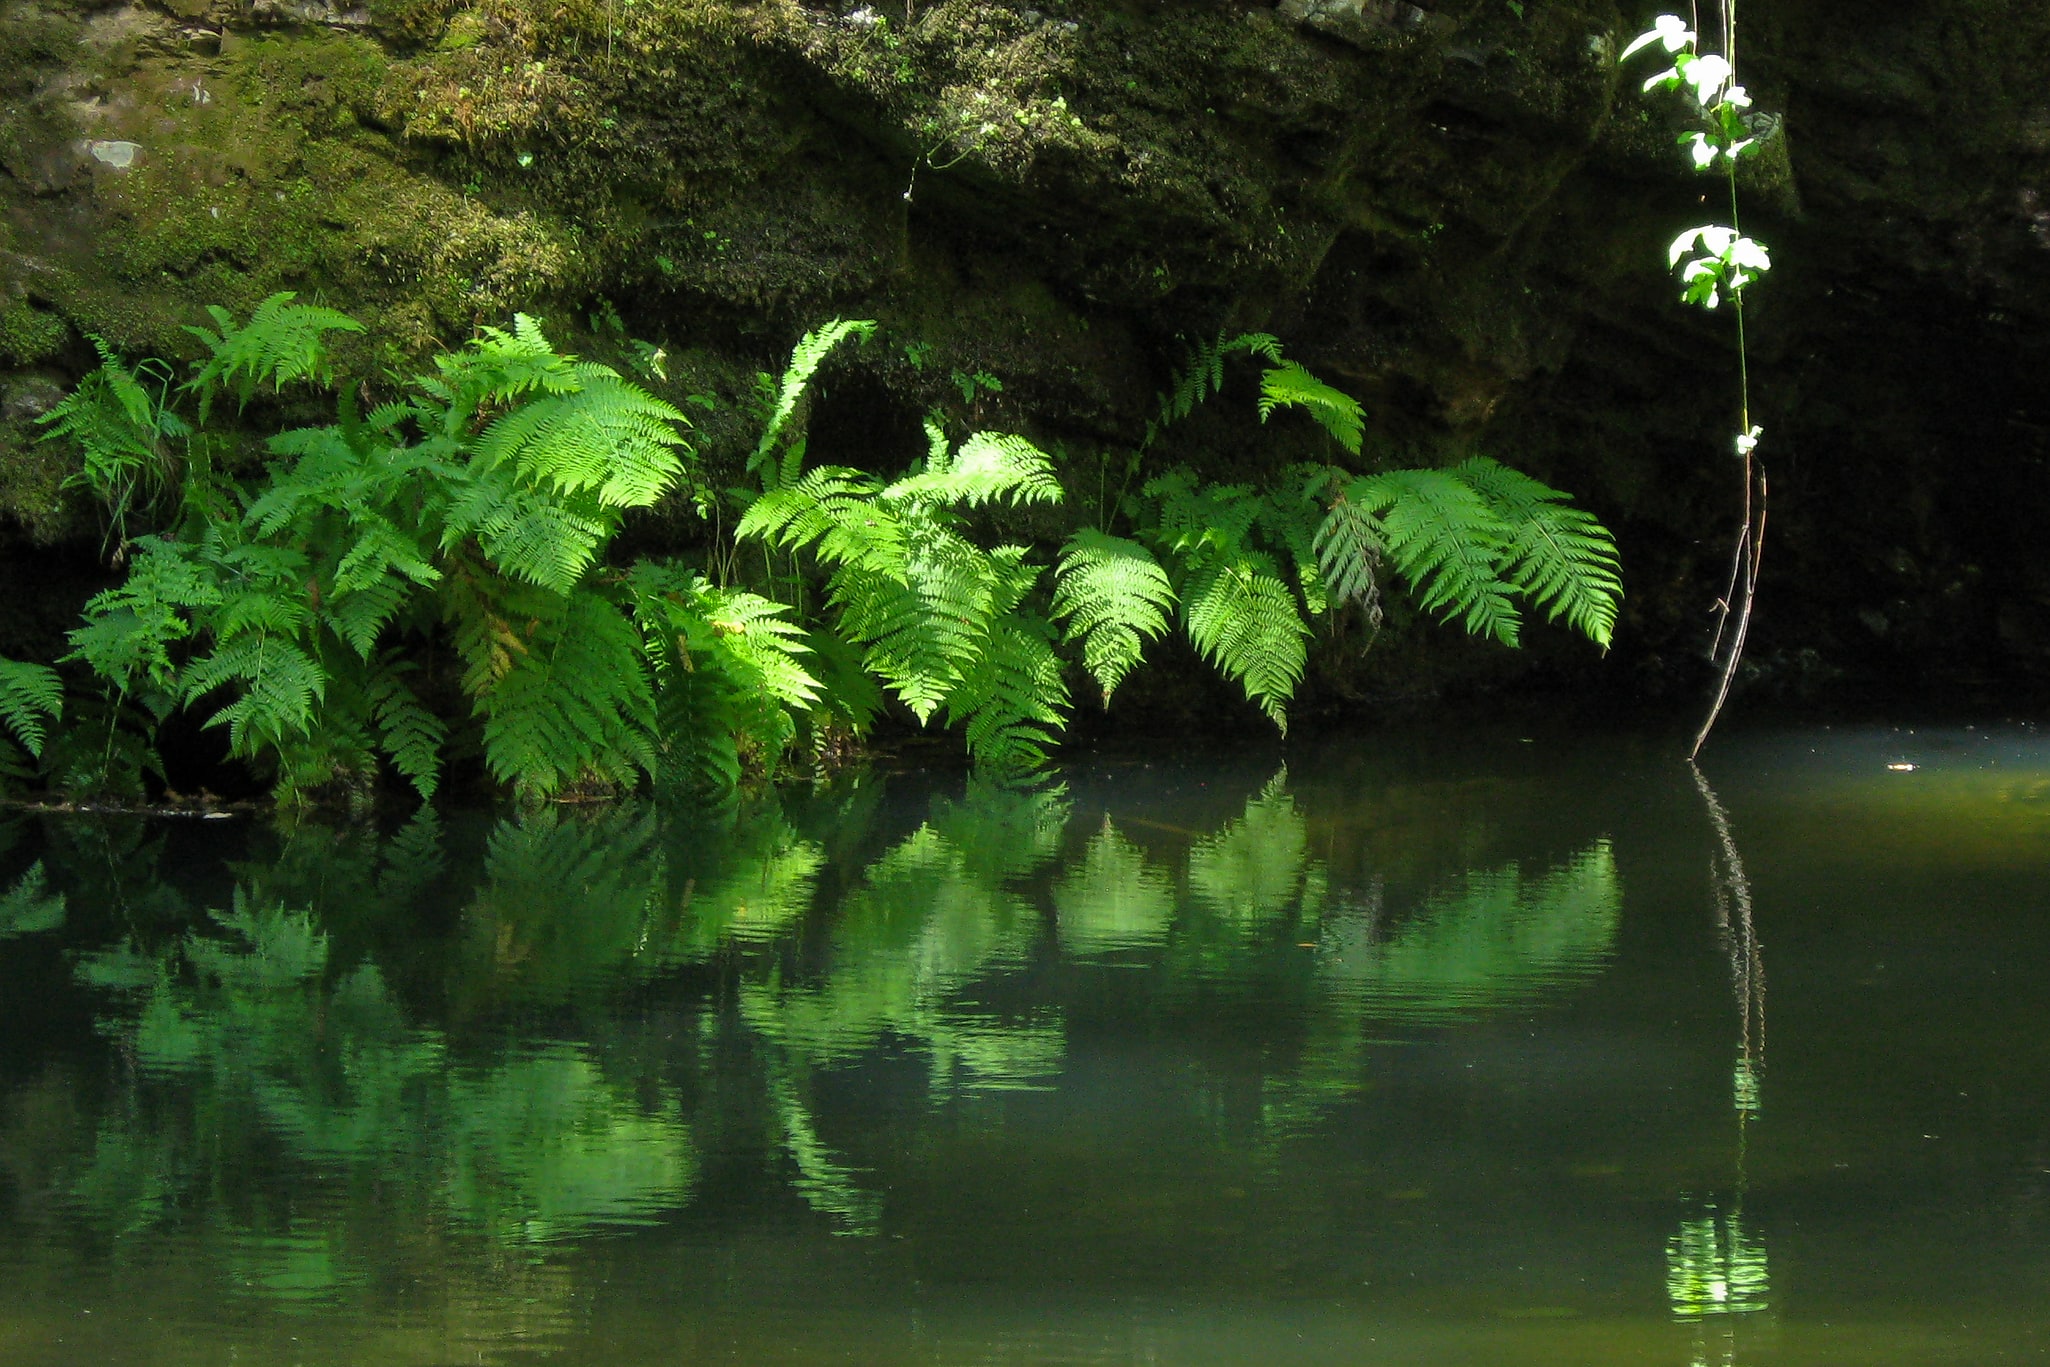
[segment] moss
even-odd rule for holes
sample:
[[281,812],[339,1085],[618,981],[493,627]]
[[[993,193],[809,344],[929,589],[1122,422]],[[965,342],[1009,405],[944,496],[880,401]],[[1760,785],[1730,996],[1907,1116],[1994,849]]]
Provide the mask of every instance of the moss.
[[70,338],[70,329],[62,317],[38,308],[25,299],[15,299],[0,307],[0,359],[23,365],[33,364],[57,354]]

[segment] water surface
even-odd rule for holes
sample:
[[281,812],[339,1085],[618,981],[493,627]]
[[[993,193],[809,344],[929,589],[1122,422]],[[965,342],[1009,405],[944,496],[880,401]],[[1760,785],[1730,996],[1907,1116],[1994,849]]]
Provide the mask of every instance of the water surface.
[[382,830],[0,816],[0,1360],[10,1364],[900,1363],[1963,1364],[2050,1358],[2050,856],[2050,746],[2028,730],[1787,731],[1730,737],[1696,776],[1661,742],[1480,728],[1154,762],[1088,762],[1029,792],[941,776],[873,776],[707,812],[625,808],[425,817]]

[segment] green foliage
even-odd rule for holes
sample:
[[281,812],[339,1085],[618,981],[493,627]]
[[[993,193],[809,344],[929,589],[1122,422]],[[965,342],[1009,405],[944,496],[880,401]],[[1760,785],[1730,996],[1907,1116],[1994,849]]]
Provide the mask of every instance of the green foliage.
[[205,344],[210,354],[188,386],[200,395],[200,422],[208,420],[212,399],[220,392],[231,393],[245,407],[264,383],[279,391],[288,383],[304,380],[326,386],[332,379],[330,359],[323,337],[330,332],[362,332],[361,324],[336,310],[294,303],[295,293],[287,291],[272,295],[259,304],[246,324],[237,325],[229,311],[216,306],[207,309],[219,331],[193,326],[186,330]]
[[158,498],[175,470],[174,444],[191,437],[193,428],[170,407],[173,373],[162,361],[146,360],[131,368],[99,336],[90,338],[102,363],[37,421],[48,429],[40,440],[62,440],[75,444],[82,456],[81,469],[67,484],[86,487],[107,506],[111,541],[126,542],[129,515],[149,508]]
[[1145,644],[1166,634],[1169,612],[1176,600],[1169,577],[1145,546],[1086,527],[1073,535],[1062,552],[1052,610],[1053,617],[1069,619],[1064,640],[1082,642],[1084,667],[1100,685],[1105,704],[1120,682],[1140,660]]
[[[820,365],[841,342],[851,337],[864,342],[877,328],[874,321],[835,319],[801,338],[768,403],[762,434],[747,468],[762,475],[765,484],[787,483],[803,459],[802,422],[797,420],[799,408]],[[784,463],[774,459],[779,445],[786,448]]]
[[55,670],[48,667],[0,657],[0,729],[8,734],[0,736],[0,778],[25,776],[20,751],[31,759],[41,759],[50,725],[61,717],[64,704],[63,686]]
[[[510,331],[490,328],[365,417],[344,393],[333,425],[282,431],[268,442],[274,459],[262,483],[248,490],[188,490],[186,532],[140,539],[126,580],[93,599],[71,641],[79,659],[116,695],[158,714],[190,706],[227,731],[232,753],[269,768],[283,797],[336,784],[360,791],[386,763],[425,799],[438,789],[445,745],[457,727],[473,726],[492,777],[533,797],[580,786],[629,787],[658,766],[658,684],[634,606],[650,604],[597,567],[626,510],[652,505],[686,473],[681,414],[602,367],[555,352],[536,321],[521,316]],[[277,296],[242,328],[223,313],[196,390],[326,379],[329,365],[319,339],[347,321]],[[459,681],[421,675],[413,655],[445,632],[463,669]],[[468,705],[451,715],[452,692]]]
[[1186,470],[1175,470],[1149,481],[1144,492],[1157,508],[1157,521],[1143,533],[1168,556],[1175,568],[1183,624],[1191,642],[1225,676],[1240,684],[1248,697],[1285,732],[1287,705],[1302,677],[1310,628],[1277,560],[1255,537],[1279,521],[1280,506],[1243,485],[1199,485]]
[[972,754],[1001,768],[1040,762],[1069,700],[1044,622],[1021,610],[1041,574],[1018,545],[986,550],[966,537],[962,508],[1056,502],[1062,496],[1047,455],[1021,437],[977,432],[952,450],[934,423],[924,464],[889,486],[847,467],[821,466],[761,494],[736,526],[735,537],[811,554],[827,572],[828,599],[838,633],[862,652],[862,664],[923,723],[944,707],[952,720],[964,726]]
[[1258,412],[1264,423],[1278,408],[1301,407],[1349,453],[1356,456],[1360,454],[1364,433],[1364,412],[1357,399],[1324,383],[1296,361],[1283,360],[1267,368],[1262,377]]

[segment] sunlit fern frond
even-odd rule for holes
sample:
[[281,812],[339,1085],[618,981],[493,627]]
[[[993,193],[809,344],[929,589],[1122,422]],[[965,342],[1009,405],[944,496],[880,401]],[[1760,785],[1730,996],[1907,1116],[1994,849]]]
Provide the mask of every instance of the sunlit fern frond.
[[276,390],[301,379],[325,384],[330,378],[330,356],[324,337],[331,332],[361,333],[362,324],[334,309],[295,303],[295,292],[274,293],[259,304],[246,324],[238,325],[229,311],[215,306],[208,309],[219,331],[196,327],[186,329],[206,345],[210,354],[187,386],[200,395],[202,422],[207,417],[214,394],[226,390],[245,405],[264,384]]
[[873,321],[836,319],[808,333],[799,341],[777,385],[758,445],[748,461],[748,469],[762,472],[766,483],[783,482],[773,478],[777,469],[770,458],[788,437],[800,405],[819,366],[841,342],[851,337],[866,340],[877,326]]
[[1296,599],[1268,556],[1241,548],[1232,553],[1207,556],[1195,563],[1181,585],[1183,621],[1191,642],[1222,674],[1240,684],[1247,696],[1285,733],[1287,725],[1286,706],[1301,681],[1307,658],[1305,640],[1309,632]]
[[936,441],[926,468],[891,484],[880,496],[885,501],[973,507],[1000,500],[1018,504],[1060,502],[1063,493],[1047,454],[1028,440],[1017,435],[977,432],[969,437],[949,456],[942,441]]
[[1258,411],[1263,424],[1277,409],[1292,407],[1303,409],[1352,455],[1360,454],[1364,432],[1364,412],[1357,400],[1322,381],[1297,362],[1285,359],[1267,369],[1262,377]]
[[1610,644],[1623,591],[1619,559],[1612,534],[1590,512],[1572,505],[1565,493],[1486,457],[1476,456],[1456,467],[1453,473],[1488,500],[1509,531],[1502,573],[1513,589],[1544,611],[1550,620],[1562,620],[1604,648]]
[[947,700],[950,720],[962,726],[968,749],[978,763],[999,772],[1023,772],[1044,765],[1064,726],[1070,699],[1061,666],[1042,621],[1034,616],[1005,617],[994,624],[977,658]]
[[498,478],[478,478],[461,487],[446,512],[442,537],[442,551],[451,551],[472,535],[500,573],[561,593],[569,593],[595,563],[598,550],[612,532],[612,525],[595,506],[583,508],[520,487],[500,473]]
[[1066,640],[1083,642],[1083,666],[1099,684],[1105,704],[1125,676],[1140,660],[1145,644],[1166,634],[1175,598],[1168,575],[1150,551],[1138,543],[1085,527],[1070,537],[1058,565],[1051,611],[1056,620],[1067,619]]
[[682,471],[686,445],[679,429],[688,422],[679,410],[628,382],[603,365],[579,364],[573,368],[574,387],[529,398],[492,422],[473,445],[478,462],[514,469],[525,483],[563,495],[593,494],[601,505],[611,508],[648,507],[674,486]]
[[1501,574],[1509,539],[1507,528],[1487,500],[1450,470],[1404,468],[1354,479],[1343,494],[1360,512],[1373,518],[1387,559],[1406,581],[1424,609],[1461,622],[1473,634],[1490,636],[1508,646],[1518,645],[1520,618],[1508,583]]

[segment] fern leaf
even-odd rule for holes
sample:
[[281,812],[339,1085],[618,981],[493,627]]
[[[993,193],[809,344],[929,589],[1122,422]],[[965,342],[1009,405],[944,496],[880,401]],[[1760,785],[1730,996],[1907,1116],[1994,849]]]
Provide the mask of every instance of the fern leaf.
[[49,724],[61,718],[63,707],[63,688],[57,672],[49,667],[0,657],[0,721],[31,757],[40,758]]
[[1018,772],[1043,766],[1063,727],[1069,699],[1059,660],[1052,648],[1044,623],[1028,615],[1013,615],[995,624],[976,660],[947,701],[950,720],[963,725],[969,751],[979,764],[1001,771]]
[[1491,459],[1477,456],[1456,467],[1453,473],[1490,502],[1510,532],[1504,558],[1504,578],[1518,592],[1545,611],[1549,620],[1563,620],[1605,649],[1611,642],[1623,589],[1614,537],[1591,513],[1571,505],[1564,493]]
[[925,470],[892,484],[879,495],[883,501],[945,505],[958,503],[973,507],[1001,499],[1017,504],[1061,502],[1063,493],[1048,455],[1027,439],[1014,435],[978,432],[970,435],[950,457],[938,442]]
[[214,652],[189,664],[182,680],[183,701],[189,705],[224,685],[239,684],[243,692],[208,719],[205,726],[228,726],[232,753],[252,756],[262,744],[310,734],[317,705],[326,691],[327,673],[294,642],[268,633],[258,632],[224,641]]
[[797,345],[782,375],[759,442],[748,462],[750,471],[761,469],[781,440],[820,365],[843,340],[853,337],[865,340],[877,327],[873,321],[836,319],[804,336]]
[[1459,619],[1472,634],[1491,636],[1509,646],[1517,645],[1521,620],[1502,572],[1509,533],[1489,502],[1451,471],[1428,469],[1390,470],[1352,481],[1345,496],[1376,521],[1380,540],[1388,557],[1426,610]]
[[380,748],[390,757],[393,767],[411,783],[423,802],[432,800],[438,788],[441,766],[441,752],[446,739],[446,727],[397,677],[402,665],[387,659],[373,676],[366,691],[378,733]]
[[684,468],[680,453],[686,447],[678,428],[688,421],[680,411],[631,384],[606,367],[584,363],[573,367],[574,389],[530,397],[492,423],[473,446],[481,463],[515,468],[526,481],[561,494],[593,493],[603,507],[649,507],[673,486]]
[[601,594],[583,588],[566,597],[558,611],[536,623],[527,646],[481,697],[486,763],[495,778],[531,795],[547,796],[570,784],[590,779],[626,786],[657,767],[655,698],[646,672],[641,634],[626,614]]
[[1305,639],[1309,633],[1294,596],[1266,556],[1244,550],[1202,562],[1189,574],[1181,594],[1184,623],[1192,644],[1221,672],[1241,685],[1247,696],[1286,734],[1286,705],[1302,679],[1307,657]]
[[1137,543],[1087,528],[1079,530],[1068,541],[1058,566],[1052,612],[1055,619],[1068,619],[1065,640],[1082,640],[1085,668],[1099,684],[1105,705],[1121,681],[1139,661],[1146,642],[1164,636],[1175,597],[1167,574],[1150,552]]
[[564,595],[572,590],[595,561],[598,550],[612,530],[606,521],[532,492],[508,486],[500,481],[479,479],[453,500],[444,523],[443,550],[449,550],[472,533],[499,571]]
[[1357,400],[1318,379],[1298,362],[1286,360],[1270,367],[1262,376],[1258,413],[1263,424],[1278,408],[1301,407],[1352,455],[1360,454],[1364,432],[1364,417],[1362,407]]
[[1354,601],[1370,607],[1376,598],[1376,566],[1383,551],[1371,517],[1341,492],[1332,502],[1316,534],[1314,548],[1319,568],[1329,595],[1341,602]]
[[194,327],[186,329],[205,343],[211,354],[187,386],[201,395],[201,420],[206,420],[214,392],[229,389],[245,406],[258,387],[266,383],[277,389],[303,378],[325,383],[329,377],[329,357],[323,338],[330,332],[362,332],[362,325],[343,313],[322,307],[296,304],[294,292],[280,292],[261,302],[245,325],[237,326],[226,310],[210,309],[221,332]]

